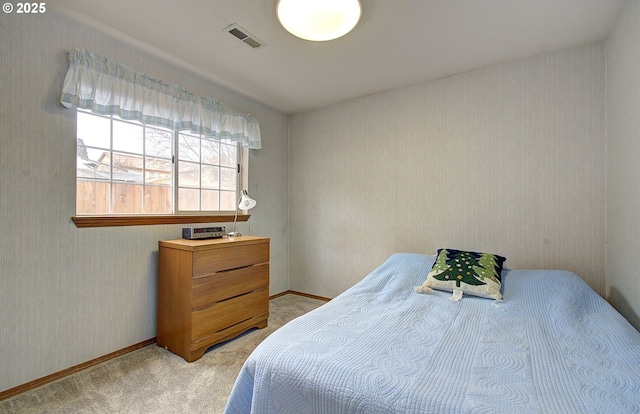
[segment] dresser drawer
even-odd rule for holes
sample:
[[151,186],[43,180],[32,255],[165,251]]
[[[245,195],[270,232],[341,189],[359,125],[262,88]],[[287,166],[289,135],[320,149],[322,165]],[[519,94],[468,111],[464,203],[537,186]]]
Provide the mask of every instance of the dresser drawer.
[[259,243],[216,249],[214,255],[212,252],[205,250],[194,252],[193,257],[193,277],[196,278],[208,275],[224,270],[234,269],[260,263],[265,263],[269,262],[269,243]]
[[192,342],[199,342],[216,333],[232,325],[240,323],[257,315],[268,313],[269,294],[268,289],[263,289],[216,303],[206,308],[192,312]]
[[193,279],[193,295],[192,308],[195,310],[225,299],[234,297],[252,291],[268,288],[269,282],[269,263],[262,263],[264,264],[250,266],[217,273],[210,276]]

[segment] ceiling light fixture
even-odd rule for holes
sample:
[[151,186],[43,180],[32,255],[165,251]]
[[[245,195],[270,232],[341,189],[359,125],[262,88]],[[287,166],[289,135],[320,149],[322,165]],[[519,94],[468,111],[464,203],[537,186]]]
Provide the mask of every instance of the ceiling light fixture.
[[345,35],[353,29],[360,19],[361,13],[361,5],[359,0],[279,0],[277,4],[277,16],[283,27],[292,34],[303,39],[313,41],[326,41],[335,39]]

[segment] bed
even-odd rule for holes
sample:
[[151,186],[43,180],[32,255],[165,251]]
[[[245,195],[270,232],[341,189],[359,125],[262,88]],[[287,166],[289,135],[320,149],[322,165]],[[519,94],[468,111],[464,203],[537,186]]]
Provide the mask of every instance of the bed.
[[233,388],[225,412],[233,414],[246,413],[368,413],[640,413],[640,333],[575,274],[565,271],[503,270],[501,274],[502,300],[465,295],[459,301],[451,300],[453,293],[435,290],[430,294],[417,293],[415,287],[422,285],[436,260],[435,256],[405,253],[393,255],[360,282],[323,306],[290,322],[275,332],[258,346],[244,364]]

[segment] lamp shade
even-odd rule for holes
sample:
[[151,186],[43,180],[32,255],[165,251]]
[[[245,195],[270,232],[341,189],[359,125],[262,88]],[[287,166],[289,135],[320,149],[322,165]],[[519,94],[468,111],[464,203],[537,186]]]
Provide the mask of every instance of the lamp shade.
[[249,196],[246,190],[243,190],[241,198],[238,205],[238,209],[243,210],[248,210],[256,206],[257,202]]
[[277,16],[283,27],[292,34],[303,39],[313,41],[324,41],[336,39],[350,32],[359,21],[361,14],[360,0],[279,0],[277,6]]

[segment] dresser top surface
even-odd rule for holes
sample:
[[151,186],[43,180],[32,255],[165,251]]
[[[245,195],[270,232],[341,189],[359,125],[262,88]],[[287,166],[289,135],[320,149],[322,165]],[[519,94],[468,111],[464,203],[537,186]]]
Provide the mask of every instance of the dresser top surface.
[[184,239],[162,240],[158,242],[159,246],[169,248],[192,251],[205,250],[251,244],[262,243],[267,243],[271,240],[267,237],[255,236],[239,236],[239,237],[211,239],[204,239],[194,240]]

